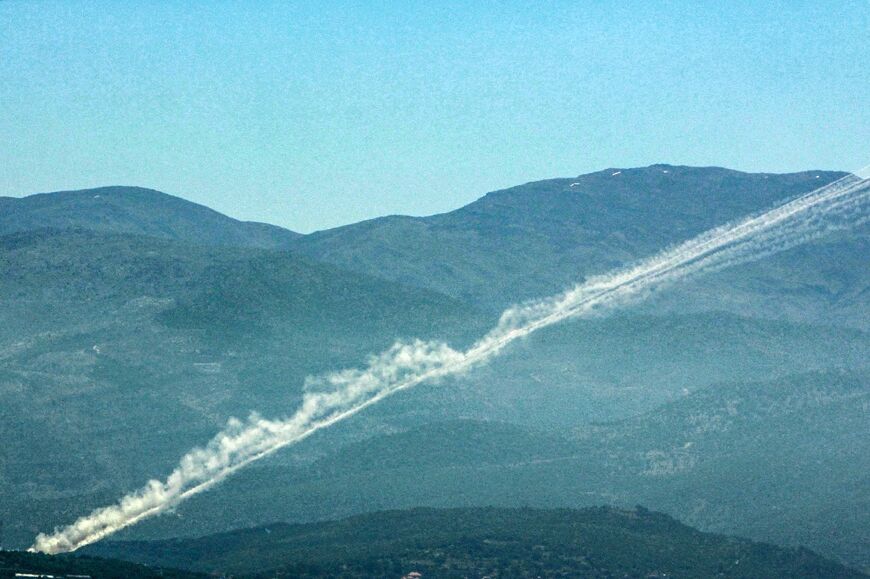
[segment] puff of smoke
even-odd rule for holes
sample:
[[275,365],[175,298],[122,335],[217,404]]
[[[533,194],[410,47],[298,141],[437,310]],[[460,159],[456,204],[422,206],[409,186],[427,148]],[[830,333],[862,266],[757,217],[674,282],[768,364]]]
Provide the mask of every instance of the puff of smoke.
[[763,257],[830,232],[867,221],[868,181],[851,175],[773,209],[732,224],[722,226],[642,261],[630,268],[598,276],[559,295],[509,308],[500,318],[498,325],[463,353],[437,342],[397,343],[383,353],[371,357],[363,369],[348,369],[307,380],[301,405],[293,415],[283,420],[268,420],[253,414],[245,423],[234,419],[204,447],[189,452],[165,481],[151,480],[141,489],[122,498],[117,504],[96,510],[50,535],[39,534],[30,550],[51,553],[71,551],[101,539],[142,520],[158,514],[211,487],[247,465],[353,415],[392,394],[426,381],[461,373],[494,357],[512,342],[540,329],[571,317],[594,315],[607,309],[628,305],[645,297],[650,292],[686,278]]

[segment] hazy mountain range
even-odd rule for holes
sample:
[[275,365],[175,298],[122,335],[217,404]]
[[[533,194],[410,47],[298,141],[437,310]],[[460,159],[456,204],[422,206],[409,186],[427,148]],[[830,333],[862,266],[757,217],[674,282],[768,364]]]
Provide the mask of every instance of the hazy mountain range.
[[[454,212],[428,217],[387,217],[308,235],[232,219],[204,207],[149,189],[118,187],[0,199],[0,440],[0,450],[0,516],[5,522],[5,542],[17,546],[169,471],[183,452],[206,441],[233,415],[283,416],[294,410],[306,375],[360,364],[398,338],[436,338],[465,345],[487,328],[510,302],[543,296],[840,177],[843,173],[749,174],[723,169],[658,165],[531,183],[488,195]],[[166,538],[282,521],[307,522],[388,508],[478,506],[568,507],[642,504],[700,528],[789,545],[803,544],[854,566],[870,567],[870,416],[868,226],[862,227],[668,291],[613,317],[572,322],[546,330],[513,348],[497,363],[458,379],[409,391],[246,472],[164,516],[122,534],[127,538]]]

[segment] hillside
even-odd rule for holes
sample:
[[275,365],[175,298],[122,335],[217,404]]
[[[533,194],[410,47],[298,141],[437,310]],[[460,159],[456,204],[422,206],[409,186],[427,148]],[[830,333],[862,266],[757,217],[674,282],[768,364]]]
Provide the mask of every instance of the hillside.
[[305,376],[357,363],[370,353],[387,347],[401,335],[460,340],[478,318],[474,310],[443,296],[309,262],[288,253],[238,248],[211,248],[146,237],[85,231],[44,230],[0,236],[0,405],[0,439],[20,441],[0,449],[0,519],[16,514],[14,523],[7,524],[5,537],[23,548],[35,533],[170,469],[186,450],[209,439],[232,416],[245,417],[253,410],[273,416],[291,412],[299,402]]
[[[528,185],[495,193],[451,214],[421,219],[428,233],[412,234],[406,245],[376,245],[374,266],[367,268],[368,241],[344,234],[374,226],[368,223],[297,239],[293,251],[95,230],[89,226],[21,230],[0,237],[0,437],[22,443],[0,446],[0,513],[9,545],[26,548],[37,532],[48,531],[169,472],[184,452],[209,440],[233,416],[284,417],[296,408],[306,376],[364,364],[367,357],[404,338],[440,339],[462,348],[490,327],[503,300],[575,280],[571,267],[606,267],[823,181],[837,174],[749,175],[728,170],[652,167]],[[276,520],[312,521],[386,508],[495,505],[569,506],[646,504],[701,528],[813,548],[856,565],[870,566],[866,490],[866,374],[869,369],[867,227],[667,291],[643,305],[608,317],[569,321],[512,344],[494,364],[399,394],[272,457],[164,517],[144,522],[120,537],[148,539],[213,532]],[[340,243],[354,272],[301,254],[302,246],[321,238]],[[411,276],[397,284],[393,259],[433,274],[433,284]],[[172,233],[176,211],[151,216]],[[437,253],[413,254],[420,243]]]
[[165,193],[145,188],[117,186],[39,194],[22,198],[0,197],[0,235],[43,228],[82,228],[104,232],[138,234],[208,245],[273,248],[283,247],[300,234],[272,225],[238,221],[208,208]]
[[864,576],[804,549],[792,550],[730,537],[701,533],[664,515],[641,509],[621,510],[606,508],[563,510],[475,508],[442,510],[420,509],[374,513],[338,521],[303,525],[280,524],[194,539],[141,543],[103,543],[86,550],[156,565],[173,565],[213,573],[253,574],[262,577],[349,577],[398,576],[416,571],[424,578],[453,577],[704,577],[860,577]]
[[[312,234],[296,239],[291,247],[316,259],[412,285],[429,288],[474,303],[500,309],[513,302],[546,295],[569,286],[591,274],[602,273],[686,239],[715,226],[767,208],[780,201],[818,187],[845,174],[819,171],[788,174],[749,174],[725,169],[655,165],[636,169],[612,169],[571,178],[534,182],[489,194],[464,207],[448,213],[426,217],[389,216]],[[804,274],[804,288],[815,288],[819,283],[812,266],[826,264],[826,274],[836,265],[814,257],[793,263],[787,258],[780,267],[787,283]],[[848,261],[866,256],[866,228],[861,245],[837,248],[843,270],[853,265]],[[747,287],[736,296],[728,284],[719,283],[711,294],[735,300],[758,294]],[[865,291],[868,283],[866,271],[847,269],[859,277],[855,291]],[[755,280],[758,271],[748,270],[744,274]]]
[[412,401],[405,397],[389,401],[386,408],[396,412],[407,399],[406,411],[412,411],[415,405],[427,407],[433,415],[507,421],[538,427],[567,428],[594,421],[611,421],[650,411],[694,391],[725,382],[767,381],[797,373],[823,370],[870,369],[870,333],[847,328],[744,317],[721,312],[648,315],[631,311],[605,318],[571,321],[543,330],[511,348],[498,360],[450,383],[450,389],[422,388]]
[[418,506],[449,507],[483,505],[553,507],[581,507],[605,503],[625,507],[640,503],[667,513],[698,528],[794,546],[803,545],[861,568],[870,567],[870,495],[866,484],[870,452],[867,409],[870,385],[866,374],[807,374],[765,383],[722,384],[693,393],[645,415],[611,423],[580,427],[572,434],[508,424],[464,420],[415,426],[403,432],[377,436],[342,447],[307,467],[260,466],[239,474],[211,493],[197,496],[172,515],[143,523],[132,535],[143,537],[212,532],[234,525],[259,525],[276,520],[309,521],[371,511]]

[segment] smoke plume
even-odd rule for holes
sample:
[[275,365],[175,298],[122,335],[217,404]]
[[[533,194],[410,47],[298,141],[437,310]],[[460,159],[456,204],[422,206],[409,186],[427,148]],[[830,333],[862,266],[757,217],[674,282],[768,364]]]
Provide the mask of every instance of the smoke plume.
[[307,380],[301,406],[287,419],[272,420],[253,415],[246,422],[231,418],[226,429],[214,437],[206,446],[189,451],[165,480],[150,480],[144,487],[120,499],[116,504],[95,510],[68,526],[37,536],[31,550],[49,553],[70,552],[160,513],[209,488],[245,466],[351,416],[393,394],[424,382],[462,373],[495,357],[509,344],[538,330],[569,318],[596,315],[643,300],[651,292],[686,279],[761,258],[839,230],[868,222],[869,180],[851,175],[794,199],[771,210],[709,231],[630,267],[590,279],[558,295],[512,307],[503,313],[497,325],[468,349],[460,352],[443,343],[419,341],[398,343],[379,355],[372,356],[364,368],[343,370]]

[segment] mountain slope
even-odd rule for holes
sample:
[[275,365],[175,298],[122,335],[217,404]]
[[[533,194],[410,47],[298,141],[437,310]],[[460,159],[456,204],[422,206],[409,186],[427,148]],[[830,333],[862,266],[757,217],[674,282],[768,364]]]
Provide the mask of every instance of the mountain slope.
[[242,473],[211,493],[196,497],[178,509],[178,517],[165,517],[143,523],[132,535],[146,537],[208,532],[243,525],[256,525],[275,520],[309,521],[369,511],[417,506],[448,507],[480,505],[554,507],[578,507],[605,503],[622,506],[645,504],[704,530],[737,534],[786,545],[803,545],[861,568],[870,567],[870,496],[866,473],[870,470],[870,435],[868,415],[870,387],[867,374],[824,373],[795,376],[772,382],[724,384],[696,392],[648,414],[618,422],[578,428],[575,434],[535,430],[523,426],[466,420],[415,426],[404,432],[378,436],[342,447],[307,467],[260,466]]
[[[767,208],[790,197],[815,189],[845,174],[820,171],[786,174],[749,174],[725,169],[655,165],[636,169],[611,169],[574,178],[535,182],[492,193],[458,210],[429,217],[386,217],[304,236],[294,241],[292,247],[316,259],[412,285],[428,288],[498,310],[516,301],[543,296],[564,289],[590,275],[600,273],[654,253],[715,226]],[[754,309],[769,317],[780,314],[777,308],[757,300],[760,290],[752,285],[765,272],[767,280],[793,286],[798,279],[807,296],[792,292],[795,304],[792,310],[800,320],[827,308],[824,278],[816,273],[820,266],[837,270],[837,279],[851,282],[851,286],[834,289],[844,296],[865,295],[870,283],[865,267],[868,227],[845,236],[846,242],[835,249],[840,261],[826,261],[825,243],[813,244],[809,256],[794,258],[790,254],[765,261],[780,264],[769,270],[739,268],[729,276],[702,281],[707,300],[693,299],[696,292],[678,291],[680,307],[710,309],[709,301],[717,299],[742,314]],[[843,318],[848,319],[846,300],[842,300]],[[827,319],[820,312],[811,320]]]
[[[71,228],[27,230],[0,237],[0,438],[23,442],[0,446],[0,512],[14,545],[27,546],[34,535],[111,502],[153,477],[166,475],[185,451],[210,439],[234,415],[284,416],[296,408],[306,375],[360,365],[399,338],[443,339],[460,348],[488,328],[501,301],[575,278],[569,269],[649,250],[756,204],[807,189],[836,175],[753,176],[724,170],[656,167],[627,171],[627,183],[609,198],[614,174],[600,174],[561,185],[533,184],[493,195],[443,218],[431,238],[408,239],[407,248],[431,242],[432,256],[407,253],[397,237],[374,252],[378,276],[401,276],[401,268],[379,270],[384,255],[426,272],[451,263],[452,275],[435,274],[433,286],[475,300],[476,306],[433,291],[311,261],[296,253]],[[831,402],[744,426],[770,448],[760,448],[738,428],[710,432],[711,462],[682,448],[692,422],[674,422],[674,438],[624,422],[605,425],[578,440],[557,435],[571,429],[586,433],[590,422],[623,419],[693,399],[695,391],[728,382],[789,381],[802,372],[868,371],[870,334],[860,328],[867,326],[867,237],[862,229],[660,294],[643,308],[605,318],[569,321],[514,344],[493,365],[400,394],[269,459],[170,515],[138,526],[129,536],[150,538],[215,531],[282,518],[305,521],[382,508],[428,505],[535,504],[546,506],[647,503],[709,529],[751,533],[756,538],[804,542],[851,561],[863,561],[867,483],[854,469],[867,466],[854,452],[863,450],[860,395],[847,402],[838,393]],[[436,424],[455,419],[514,422],[516,430],[475,433],[454,422],[440,432]],[[350,448],[386,470],[376,476],[338,448]],[[421,436],[430,437],[418,454],[432,463],[407,463]],[[764,498],[756,511],[746,512],[744,491]],[[348,237],[341,247],[352,255],[356,241]],[[743,472],[759,472],[755,483]]]
[[6,536],[22,547],[37,532],[101,502],[106,502],[172,468],[184,452],[209,440],[233,416],[244,418],[253,410],[276,417],[291,413],[299,404],[305,376],[361,363],[368,354],[388,347],[401,335],[460,340],[480,318],[473,309],[444,296],[309,262],[287,252],[196,246],[148,237],[69,230],[42,230],[0,236],[0,375],[0,439],[18,443],[1,446],[0,457],[0,518],[7,520]]
[[146,188],[115,186],[73,191],[38,194],[22,198],[0,197],[0,235],[43,228],[83,228],[105,232],[140,234],[169,239],[182,240],[197,244],[210,245],[273,248],[284,247],[300,234],[272,225],[238,221],[206,207],[170,195]]
[[[287,253],[237,248],[214,249],[134,236],[78,231],[36,231],[0,237],[0,293],[6,306],[0,313],[0,396],[5,420],[0,422],[2,438],[27,442],[0,448],[0,489],[6,514],[18,513],[18,525],[7,525],[7,534],[23,548],[36,533],[73,518],[167,472],[185,451],[208,440],[232,415],[244,417],[254,409],[269,417],[285,415],[296,407],[305,375],[358,365],[400,336],[442,338],[459,345],[485,330],[487,318],[449,298],[314,264]],[[410,434],[429,423],[454,418],[513,421],[526,426],[568,427],[647,411],[712,382],[756,380],[792,372],[866,366],[870,338],[861,331],[741,318],[722,314],[655,317],[625,316],[576,322],[549,329],[510,349],[493,365],[440,384],[430,384],[392,398],[365,413],[267,461],[274,469],[289,463],[299,467],[349,441],[407,429]],[[533,452],[512,453],[508,432],[478,449],[479,436],[463,437],[464,429],[454,433],[433,431],[424,436],[443,443],[438,453],[420,450],[424,457],[442,456],[444,469],[413,493],[394,480],[374,495],[369,482],[353,481],[363,499],[345,497],[334,485],[348,474],[335,465],[332,478],[313,474],[310,483],[286,483],[286,475],[232,481],[180,510],[185,519],[163,518],[135,529],[146,537],[226,529],[234,523],[255,524],[270,521],[277,512],[272,499],[294,489],[315,495],[287,499],[286,518],[307,520],[355,512],[368,504],[385,507],[437,504],[451,492],[465,504],[488,504],[493,496],[543,497],[544,504],[584,504],[569,487],[535,478],[505,496],[500,478],[485,474],[459,490],[447,474],[488,464],[525,463],[573,455],[559,438],[537,437]],[[407,455],[388,447],[357,454],[373,464],[402,465]],[[612,500],[595,489],[586,499]],[[354,453],[341,459],[353,473]]]
[[863,576],[806,550],[790,550],[740,539],[701,533],[662,515],[644,510],[588,509],[582,511],[478,508],[441,510],[418,509],[367,514],[340,521],[302,525],[280,524],[194,539],[146,543],[108,543],[92,546],[89,551],[151,564],[172,565],[213,573],[260,573],[262,577],[287,576],[308,577],[339,576],[346,577],[398,576],[415,571],[426,577],[857,577]]

